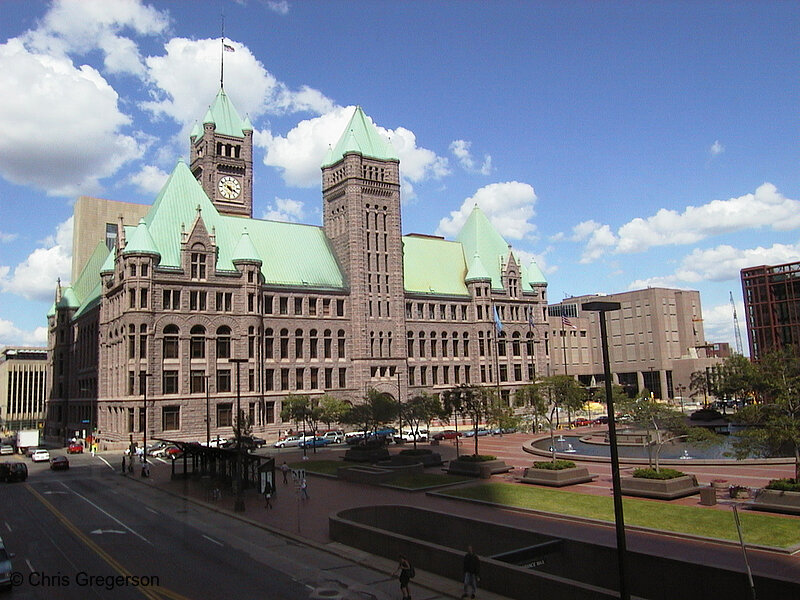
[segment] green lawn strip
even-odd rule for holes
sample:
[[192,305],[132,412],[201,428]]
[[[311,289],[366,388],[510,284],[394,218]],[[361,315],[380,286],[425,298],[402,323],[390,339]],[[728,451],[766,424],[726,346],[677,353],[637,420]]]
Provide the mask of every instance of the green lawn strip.
[[293,469],[304,469],[309,472],[326,475],[331,475],[336,476],[338,468],[343,466],[342,461],[324,460],[310,460],[306,461],[289,463],[289,466]]
[[443,474],[431,473],[408,473],[406,474],[401,474],[393,478],[388,484],[393,487],[398,487],[408,489],[419,489],[447,485],[469,480],[474,478]]
[[[614,518],[612,498],[544,488],[524,487],[512,484],[496,483],[478,485],[439,492],[444,495],[484,501],[516,507],[613,522]],[[732,510],[673,505],[663,501],[654,501],[626,498],[623,501],[626,524],[673,532],[721,539],[738,540]],[[740,511],[740,517],[744,538],[747,543],[785,548],[800,544],[800,519]]]

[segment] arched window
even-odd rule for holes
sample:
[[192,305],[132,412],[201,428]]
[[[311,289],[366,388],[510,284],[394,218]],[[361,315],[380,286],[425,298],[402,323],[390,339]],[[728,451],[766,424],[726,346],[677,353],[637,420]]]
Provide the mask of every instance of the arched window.
[[195,325],[190,332],[190,357],[194,359],[196,358],[201,359],[206,357],[205,336],[206,331],[204,327],[200,325]]
[[337,333],[337,348],[338,358],[345,358],[345,333],[343,329],[339,329]]
[[414,347],[413,332],[408,332],[407,335],[407,354],[409,358],[413,357],[414,355],[413,349]]
[[419,356],[421,357],[426,357],[425,342],[426,342],[425,337],[425,333],[420,331],[418,335],[419,339]]
[[303,330],[298,328],[295,332],[295,358],[303,358]]
[[530,357],[534,356],[534,347],[533,334],[530,332],[526,334],[526,347],[528,356]]
[[498,351],[498,356],[506,356],[506,336],[505,332],[500,332],[497,339]]
[[430,343],[430,347],[431,357],[436,357],[437,355],[437,343],[436,334],[435,332],[431,332],[430,336],[431,338]]
[[265,358],[273,359],[274,345],[274,331],[270,328],[265,329],[264,352]]
[[324,358],[328,359],[332,357],[332,343],[331,334],[332,336],[331,330],[326,329],[324,332]]
[[465,332],[464,334],[463,332],[463,356],[465,357],[469,357],[469,334]]
[[441,336],[442,340],[441,345],[441,351],[442,357],[447,357],[448,355],[448,346],[447,333],[442,331]]
[[520,335],[517,331],[512,336],[512,355],[516,357],[521,356],[521,352]]
[[217,359],[223,358],[226,359],[231,357],[231,329],[227,326],[220,326],[216,332],[217,337],[216,342],[216,355]]
[[316,329],[310,330],[309,349],[309,354],[310,358],[315,359],[318,357],[318,333]]
[[289,358],[289,344],[288,329],[280,329],[280,359]]
[[139,330],[139,358],[147,358],[147,324],[141,324]]
[[128,358],[132,359],[136,357],[136,328],[134,324],[129,325],[128,342]]

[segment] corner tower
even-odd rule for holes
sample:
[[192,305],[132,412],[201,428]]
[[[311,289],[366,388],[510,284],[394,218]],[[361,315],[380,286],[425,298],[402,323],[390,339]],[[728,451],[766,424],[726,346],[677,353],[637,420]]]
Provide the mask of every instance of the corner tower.
[[352,357],[358,380],[356,384],[375,386],[383,379],[395,381],[400,371],[405,371],[406,354],[404,308],[403,255],[401,227],[399,160],[390,142],[385,141],[361,108],[357,107],[340,140],[328,153],[322,165],[323,226],[346,277],[350,292],[350,314],[352,325]]
[[253,200],[252,195],[252,137],[253,129],[248,119],[242,120],[222,88],[207,112],[202,123],[195,126],[190,135],[190,169],[208,196],[221,214],[237,216],[252,217]]

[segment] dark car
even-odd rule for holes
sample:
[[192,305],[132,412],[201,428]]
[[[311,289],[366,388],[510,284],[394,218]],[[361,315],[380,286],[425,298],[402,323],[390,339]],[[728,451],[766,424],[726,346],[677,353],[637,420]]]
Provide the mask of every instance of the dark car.
[[455,439],[462,436],[462,433],[454,430],[443,430],[433,435],[433,439],[439,441],[447,439]]
[[321,437],[317,437],[305,440],[299,444],[299,448],[324,447],[331,443],[329,439]]
[[28,473],[27,465],[25,463],[17,462],[4,462],[0,464],[0,481],[9,482],[20,481],[24,481],[27,479]]
[[10,559],[14,558],[14,554],[7,553],[3,540],[0,538],[0,586],[11,589],[12,585],[12,576],[13,568]]
[[600,425],[608,424],[608,417],[606,416],[601,416],[593,420],[593,424]]
[[56,456],[50,459],[50,469],[55,471],[56,470],[69,470],[69,461],[66,456]]

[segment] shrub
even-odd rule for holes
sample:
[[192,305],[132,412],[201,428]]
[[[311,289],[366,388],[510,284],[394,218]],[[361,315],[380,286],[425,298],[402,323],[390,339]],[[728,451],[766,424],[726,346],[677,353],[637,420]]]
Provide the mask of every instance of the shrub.
[[486,455],[461,455],[458,459],[459,461],[468,462],[484,462],[489,461],[496,460],[496,456]]
[[576,466],[574,462],[566,460],[556,460],[555,462],[549,461],[534,462],[532,467],[538,469],[553,470],[562,470],[570,468],[574,468]]
[[685,473],[675,470],[676,469],[663,468],[658,471],[651,468],[640,468],[634,470],[633,477],[638,478],[665,480],[677,478],[685,475]]
[[404,456],[416,456],[429,455],[433,452],[429,449],[420,449],[413,450],[415,449],[408,449],[402,450],[397,454]]
[[784,491],[800,492],[800,481],[792,478],[788,478],[786,479],[779,479],[770,481],[766,487],[768,489]]

